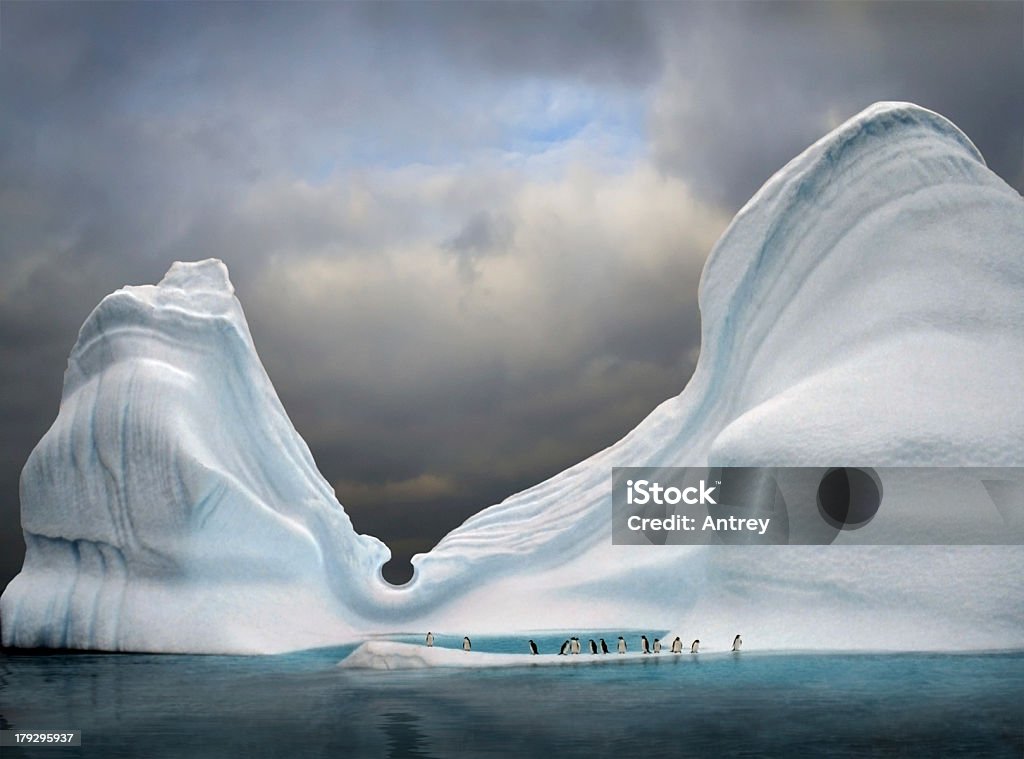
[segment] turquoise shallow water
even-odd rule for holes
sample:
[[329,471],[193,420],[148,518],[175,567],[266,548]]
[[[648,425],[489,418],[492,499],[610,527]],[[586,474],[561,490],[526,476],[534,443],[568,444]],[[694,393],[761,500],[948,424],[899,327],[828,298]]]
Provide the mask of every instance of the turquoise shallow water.
[[[301,756],[329,757],[684,756],[1022,756],[1024,752],[1024,653],[972,654],[770,654],[749,650],[740,655],[668,656],[616,666],[391,672],[343,671],[334,665],[352,649],[348,647],[271,657],[232,657],[74,654],[29,655],[8,650],[0,655],[0,726],[82,730],[82,747],[4,748],[4,756],[152,757]],[[473,639],[477,651],[524,651],[526,637]],[[568,633],[532,636],[551,652]],[[461,645],[461,637],[440,636],[438,645]],[[618,633],[601,634],[611,645]]]

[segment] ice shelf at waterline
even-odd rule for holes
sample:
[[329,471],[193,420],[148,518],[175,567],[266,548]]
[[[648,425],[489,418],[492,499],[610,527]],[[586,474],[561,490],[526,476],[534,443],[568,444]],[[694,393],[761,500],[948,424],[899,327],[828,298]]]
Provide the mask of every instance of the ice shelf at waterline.
[[645,663],[655,664],[663,662],[667,665],[688,660],[693,656],[711,657],[736,654],[722,651],[695,655],[689,653],[673,654],[666,649],[658,654],[633,651],[622,653],[597,654],[583,653],[575,655],[480,652],[413,644],[393,641],[372,640],[363,643],[337,664],[344,669],[396,670],[433,669],[471,669],[552,666],[590,666]]
[[[910,104],[874,105],[817,142],[771,178],[739,213],[709,256],[701,281],[702,349],[695,374],[681,394],[664,402],[619,443],[550,479],[473,516],[415,562],[415,579],[402,589],[389,586],[379,575],[390,551],[377,539],[357,534],[278,400],[259,359],[225,266],[216,260],[174,264],[160,285],[126,287],[106,297],[86,320],[69,360],[59,414],[24,466],[21,487],[26,563],[0,599],[4,645],[147,651],[272,652],[329,644],[394,630],[439,629],[469,633],[541,629],[675,628],[685,639],[745,637],[752,648],[923,649],[1024,647],[1024,548],[843,545],[843,535],[831,546],[612,546],[610,535],[610,473],[613,466],[844,465],[891,466],[1022,466],[1024,455],[1024,200],[989,169],[967,137],[941,116]],[[958,514],[949,508],[937,531],[1000,517],[997,513]],[[901,501],[893,519],[939,508],[931,497]]]

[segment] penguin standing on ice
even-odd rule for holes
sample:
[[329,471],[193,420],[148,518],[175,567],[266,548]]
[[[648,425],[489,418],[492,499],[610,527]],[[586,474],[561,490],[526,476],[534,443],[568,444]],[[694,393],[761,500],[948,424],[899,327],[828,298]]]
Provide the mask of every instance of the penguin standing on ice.
[[740,652],[742,644],[742,640],[740,634],[737,634],[734,639],[732,646],[732,652]]
[[672,643],[671,648],[671,652],[675,654],[680,654],[682,651],[682,645],[680,637],[677,636]]
[[579,640],[576,636],[571,639],[571,646],[570,648],[571,654],[579,654],[581,649]]
[[693,654],[699,653],[699,647],[700,643],[699,639],[695,639],[691,645],[690,653]]
[[653,652],[656,654],[661,654],[662,646],[660,639],[655,638],[653,645]]
[[604,639],[602,638],[601,637],[600,642],[601,650],[602,654],[608,654],[609,650]]
[[538,654],[538,650],[536,644],[531,638],[528,642],[531,654],[536,655]]
[[642,651],[643,654],[649,654],[650,652],[649,644],[648,640],[645,635],[641,635]]
[[463,640],[463,650],[467,652],[471,651],[471,642],[469,637],[465,636]]
[[565,655],[569,653],[570,647],[570,640],[566,640],[562,645],[559,652],[559,655]]
[[597,646],[594,640],[590,638],[589,643],[590,654],[598,654]]
[[428,631],[425,641],[427,647],[433,647],[434,643],[434,636],[432,632]]
[[617,650],[619,654],[624,654],[627,650],[627,646],[625,641],[623,637],[620,635],[618,639]]

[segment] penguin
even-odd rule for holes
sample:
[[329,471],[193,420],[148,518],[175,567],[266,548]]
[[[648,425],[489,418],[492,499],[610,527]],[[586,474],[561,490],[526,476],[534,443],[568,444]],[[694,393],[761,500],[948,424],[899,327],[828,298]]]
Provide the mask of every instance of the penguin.
[[609,650],[604,639],[602,638],[601,637],[600,642],[601,650],[602,654],[608,654]]
[[690,653],[693,654],[699,653],[699,647],[700,643],[699,639],[695,639],[691,645]]
[[623,637],[619,635],[618,641],[617,650],[619,654],[624,654],[627,650],[627,646],[625,641]]
[[649,644],[648,640],[645,635],[641,635],[642,651],[643,654],[649,654],[650,652]]
[[653,652],[656,654],[660,654],[662,647],[660,640],[656,638],[653,644]]
[[597,654],[598,652],[597,646],[594,640],[590,638],[589,643],[590,654]]
[[742,640],[740,634],[737,634],[734,639],[732,646],[732,652],[739,652],[741,648],[742,644]]
[[565,655],[569,653],[570,647],[570,640],[566,640],[562,645],[559,652],[559,655]]
[[425,641],[427,647],[433,647],[434,643],[434,637],[433,633],[428,631]]
[[682,652],[682,644],[680,639],[677,635],[672,643],[671,648],[671,653],[678,654]]
[[571,638],[571,643],[570,650],[571,654],[579,654],[581,649],[579,639],[576,637]]
[[528,642],[531,654],[536,655],[538,654],[538,650],[536,644],[531,638]]
[[463,650],[467,652],[471,651],[471,642],[469,637],[465,636],[463,640]]

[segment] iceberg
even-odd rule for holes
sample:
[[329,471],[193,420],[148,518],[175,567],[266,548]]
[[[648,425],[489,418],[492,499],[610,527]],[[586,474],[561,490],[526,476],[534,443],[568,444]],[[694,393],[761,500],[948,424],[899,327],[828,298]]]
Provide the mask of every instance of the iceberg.
[[[1024,455],[1024,199],[987,168],[972,142],[944,117],[911,104],[880,102],[848,121],[785,166],[741,209],[708,258],[701,280],[702,349],[694,375],[681,394],[664,402],[620,442],[546,481],[479,512],[414,561],[414,577],[404,587],[389,586],[379,571],[391,554],[381,541],[358,534],[294,428],[264,370],[222,262],[175,263],[158,286],[128,286],[106,297],[89,316],[70,355],[58,418],[28,458],[21,479],[22,526],[27,548],[24,567],[0,598],[3,645],[134,651],[269,653],[351,641],[398,630],[427,629],[480,633],[548,629],[676,628],[684,639],[728,640],[741,631],[749,648],[922,649],[1024,648],[1024,549],[1020,546],[871,546],[843,533],[831,546],[615,546],[611,540],[611,469],[618,466],[730,466],[1021,467]],[[961,514],[948,502],[935,539],[976,519],[998,520],[1001,511]],[[941,493],[899,501],[895,516],[929,515]],[[885,482],[890,493],[907,483]]]

